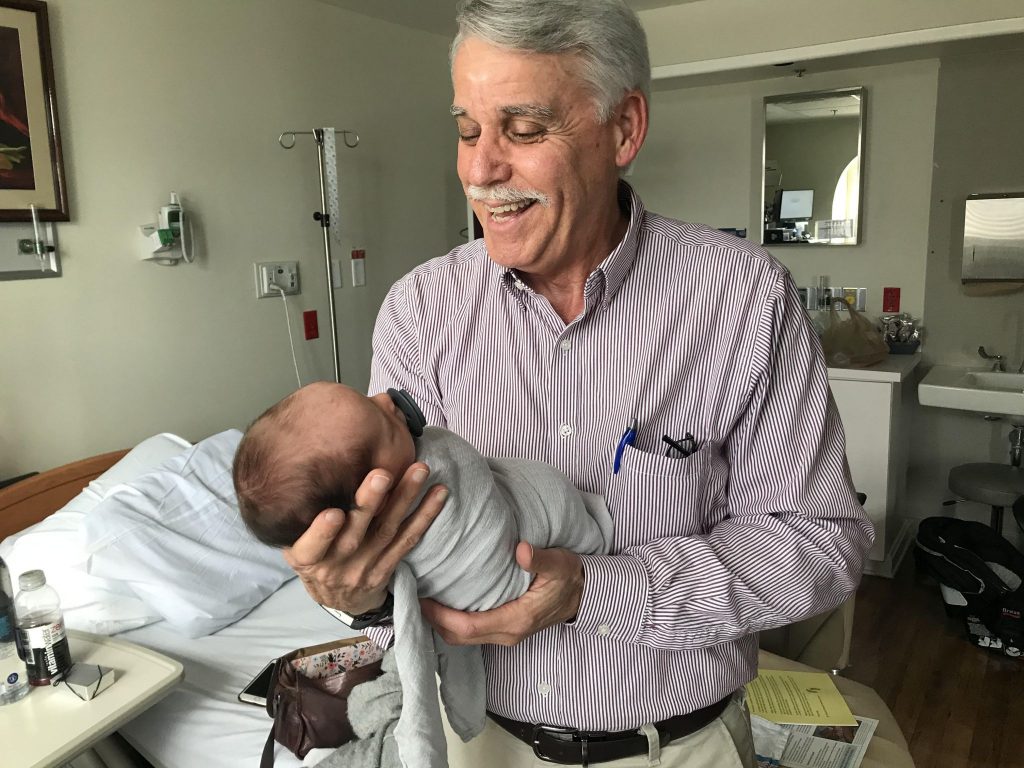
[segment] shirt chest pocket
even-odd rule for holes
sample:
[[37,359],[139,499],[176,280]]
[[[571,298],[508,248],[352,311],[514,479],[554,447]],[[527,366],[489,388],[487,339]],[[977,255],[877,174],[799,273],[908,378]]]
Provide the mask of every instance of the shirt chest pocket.
[[708,532],[724,513],[724,504],[719,503],[723,495],[724,480],[713,466],[712,456],[708,450],[702,449],[687,457],[667,456],[650,453],[626,445],[618,473],[610,474],[605,497],[613,519],[614,535],[613,554],[640,543],[648,543],[660,538],[696,535]]

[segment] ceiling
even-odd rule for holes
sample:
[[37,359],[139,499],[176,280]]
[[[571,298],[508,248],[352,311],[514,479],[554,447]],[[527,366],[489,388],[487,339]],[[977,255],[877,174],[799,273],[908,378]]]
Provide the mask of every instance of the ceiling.
[[861,103],[860,96],[856,94],[825,94],[816,98],[794,99],[765,104],[765,120],[769,123],[777,123],[830,118],[848,118],[859,117]]
[[[321,1],[356,13],[418,29],[453,37],[455,32],[454,17],[455,0],[321,0]],[[626,0],[627,5],[638,11],[695,2],[711,2],[711,0]]]
[[939,59],[1009,51],[1024,52],[1024,33],[1009,34],[953,40],[844,54],[837,56],[736,68],[691,75],[658,77],[656,70],[652,90],[670,90],[682,87],[698,87],[790,77],[794,90],[813,90],[813,85],[802,86],[799,81],[804,75],[871,66],[880,66],[927,59]]
[[[689,86],[712,85],[783,77],[791,74],[799,78],[804,74],[856,67],[882,65],[920,59],[1006,50],[1024,50],[1024,34],[1015,33],[1003,35],[956,40],[847,54],[807,61],[737,68],[679,77],[655,75],[654,90]],[[449,37],[455,34],[454,13],[457,0],[319,0],[325,3],[356,13],[393,23]],[[626,4],[638,11],[700,2],[710,4],[716,0],[625,0]]]

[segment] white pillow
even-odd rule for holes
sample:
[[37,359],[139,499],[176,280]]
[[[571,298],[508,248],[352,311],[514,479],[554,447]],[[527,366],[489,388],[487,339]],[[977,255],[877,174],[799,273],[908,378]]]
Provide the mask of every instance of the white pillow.
[[176,435],[169,433],[161,433],[143,441],[130,450],[126,455],[108,470],[89,483],[80,496],[96,500],[85,512],[88,512],[107,496],[116,485],[130,482],[142,475],[158,467],[167,460],[182,453],[192,447],[192,443]]
[[134,447],[120,460],[94,480],[77,496],[62,508],[43,520],[0,542],[0,554],[10,569],[15,586],[20,573],[37,568],[44,570],[48,581],[60,595],[65,621],[69,627],[99,634],[112,634],[145,625],[161,619],[161,615],[152,610],[126,586],[118,582],[88,575],[84,570],[87,559],[82,531],[85,516],[100,503],[112,487],[131,480],[159,466],[165,461],[191,447],[189,442],[175,435],[163,433],[146,439]]
[[238,620],[294,575],[279,551],[261,543],[248,532],[239,513],[231,475],[232,458],[242,435],[238,430],[229,430],[204,440],[184,453],[165,462],[161,467],[115,489],[87,516],[84,526],[89,574],[123,582],[182,634],[192,638],[210,634]]

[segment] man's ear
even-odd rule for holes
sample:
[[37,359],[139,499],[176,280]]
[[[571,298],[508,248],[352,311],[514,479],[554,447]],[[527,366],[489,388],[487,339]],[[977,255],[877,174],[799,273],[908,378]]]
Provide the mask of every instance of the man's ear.
[[646,96],[640,90],[634,90],[626,94],[612,118],[616,129],[616,163],[619,168],[626,168],[631,164],[639,152],[645,140],[648,128],[648,104]]

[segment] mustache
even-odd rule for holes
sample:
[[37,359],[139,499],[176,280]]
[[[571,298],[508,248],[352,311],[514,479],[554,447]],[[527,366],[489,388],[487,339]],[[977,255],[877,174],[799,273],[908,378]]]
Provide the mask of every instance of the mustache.
[[466,193],[468,198],[477,201],[496,201],[510,203],[531,200],[535,201],[546,207],[551,202],[547,195],[537,190],[519,188],[509,185],[499,184],[487,186],[470,185]]

